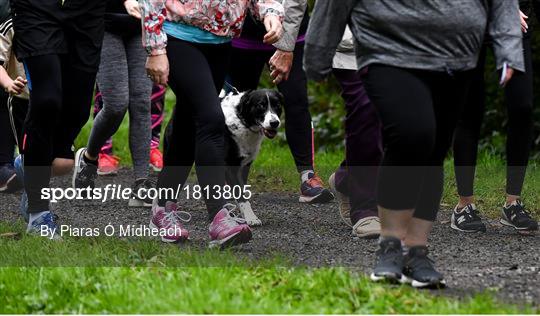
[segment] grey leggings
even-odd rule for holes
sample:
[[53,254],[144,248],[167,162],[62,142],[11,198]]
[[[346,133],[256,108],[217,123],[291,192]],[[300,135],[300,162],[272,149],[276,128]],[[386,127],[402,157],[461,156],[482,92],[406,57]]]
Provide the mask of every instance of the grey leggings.
[[141,45],[141,36],[133,36],[126,38],[106,32],[104,38],[99,71],[97,77],[97,82],[102,95],[104,106],[95,119],[88,143],[88,153],[92,156],[97,156],[106,140],[117,131],[129,107],[129,145],[133,163],[134,173],[136,179],[148,177],[148,170],[151,130],[150,98],[152,85],[146,74],[145,68],[146,54]]

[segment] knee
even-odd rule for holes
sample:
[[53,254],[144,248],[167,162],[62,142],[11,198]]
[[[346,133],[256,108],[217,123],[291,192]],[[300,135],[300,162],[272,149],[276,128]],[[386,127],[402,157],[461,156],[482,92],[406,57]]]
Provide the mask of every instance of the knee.
[[423,163],[429,159],[434,148],[436,139],[436,130],[434,126],[414,124],[409,125],[411,126],[402,127],[394,129],[384,137],[384,141],[387,148],[387,151],[400,153],[404,160],[411,162]]

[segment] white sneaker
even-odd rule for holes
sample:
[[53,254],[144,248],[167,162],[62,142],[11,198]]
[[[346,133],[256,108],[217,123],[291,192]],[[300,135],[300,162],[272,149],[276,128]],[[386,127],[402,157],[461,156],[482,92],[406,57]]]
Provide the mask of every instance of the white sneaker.
[[353,227],[350,217],[350,211],[351,209],[350,204],[349,197],[344,194],[339,192],[336,188],[335,181],[335,173],[332,173],[328,180],[329,182],[330,190],[333,192],[337,199],[339,207],[339,210],[340,216],[343,222],[350,227]]
[[380,219],[376,216],[371,216],[360,219],[353,227],[352,232],[352,235],[362,238],[374,238],[379,236],[381,231]]

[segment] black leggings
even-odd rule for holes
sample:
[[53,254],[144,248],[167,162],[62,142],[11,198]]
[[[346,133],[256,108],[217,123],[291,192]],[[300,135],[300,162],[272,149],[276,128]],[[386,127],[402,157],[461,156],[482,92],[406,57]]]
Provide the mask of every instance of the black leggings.
[[[303,43],[298,43],[295,48],[292,68],[288,80],[278,84],[278,90],[284,95],[285,125],[286,137],[297,168],[299,172],[313,169],[313,138],[311,124],[311,116],[309,110],[307,87],[307,78],[302,67],[302,63],[304,48]],[[264,66],[268,63],[274,52],[271,50],[250,50],[233,48],[233,52],[228,76],[231,84],[240,91],[257,89]]]
[[[194,162],[200,187],[209,189],[203,195],[211,198],[205,199],[210,219],[222,208],[225,202],[220,196],[218,186],[222,188],[225,183],[225,170],[224,147],[225,121],[218,95],[219,90],[223,87],[230,54],[230,44],[198,44],[169,38],[167,53],[170,65],[169,84],[176,96],[176,105],[172,120],[172,126],[168,127],[164,158],[164,168],[158,177],[158,188],[171,188],[175,190],[186,182]],[[176,200],[162,195],[159,202],[162,207],[168,200]]]
[[67,55],[43,55],[23,59],[27,68],[30,91],[30,106],[24,125],[22,148],[24,156],[24,181],[29,203],[29,212],[38,212],[48,210],[50,203],[46,200],[41,200],[41,189],[49,185],[52,161],[56,158],[73,159],[72,144],[89,117],[92,97],[95,81],[96,73],[80,70],[73,67]]
[[425,220],[435,221],[443,190],[444,171],[443,163],[451,144],[453,132],[464,101],[469,83],[470,72],[457,73],[451,76],[447,73],[405,69],[381,65],[370,65],[365,78],[366,86],[370,99],[377,109],[383,125],[383,136],[385,147],[384,157],[379,171],[377,189],[378,204],[384,208],[392,210],[400,210],[415,209],[414,217]]
[[[533,117],[532,113],[533,105],[533,73],[531,40],[530,35],[524,35],[523,43],[526,72],[515,72],[513,77],[506,87],[505,92],[508,121],[506,151],[507,161],[506,192],[510,195],[521,195],[532,144]],[[486,49],[484,49],[480,57],[479,63],[473,74],[474,78],[465,108],[460,119],[455,133],[453,145],[457,187],[460,196],[469,197],[474,195],[474,181],[480,133],[485,111],[485,80],[484,76],[485,68]]]
[[16,142],[12,131],[8,108],[8,94],[2,90],[0,93],[0,166],[7,164],[12,164],[14,156],[14,150]]

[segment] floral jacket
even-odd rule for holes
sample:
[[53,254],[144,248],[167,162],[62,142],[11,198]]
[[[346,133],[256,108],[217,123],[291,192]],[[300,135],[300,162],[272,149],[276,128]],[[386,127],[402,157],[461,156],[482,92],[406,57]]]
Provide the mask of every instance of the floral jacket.
[[219,36],[236,37],[240,35],[248,8],[255,17],[261,20],[268,15],[276,15],[283,19],[284,9],[281,0],[140,0],[143,17],[143,44],[150,55],[160,55],[166,53],[165,48],[167,44],[167,37],[162,28],[165,21],[179,22],[198,27]]

